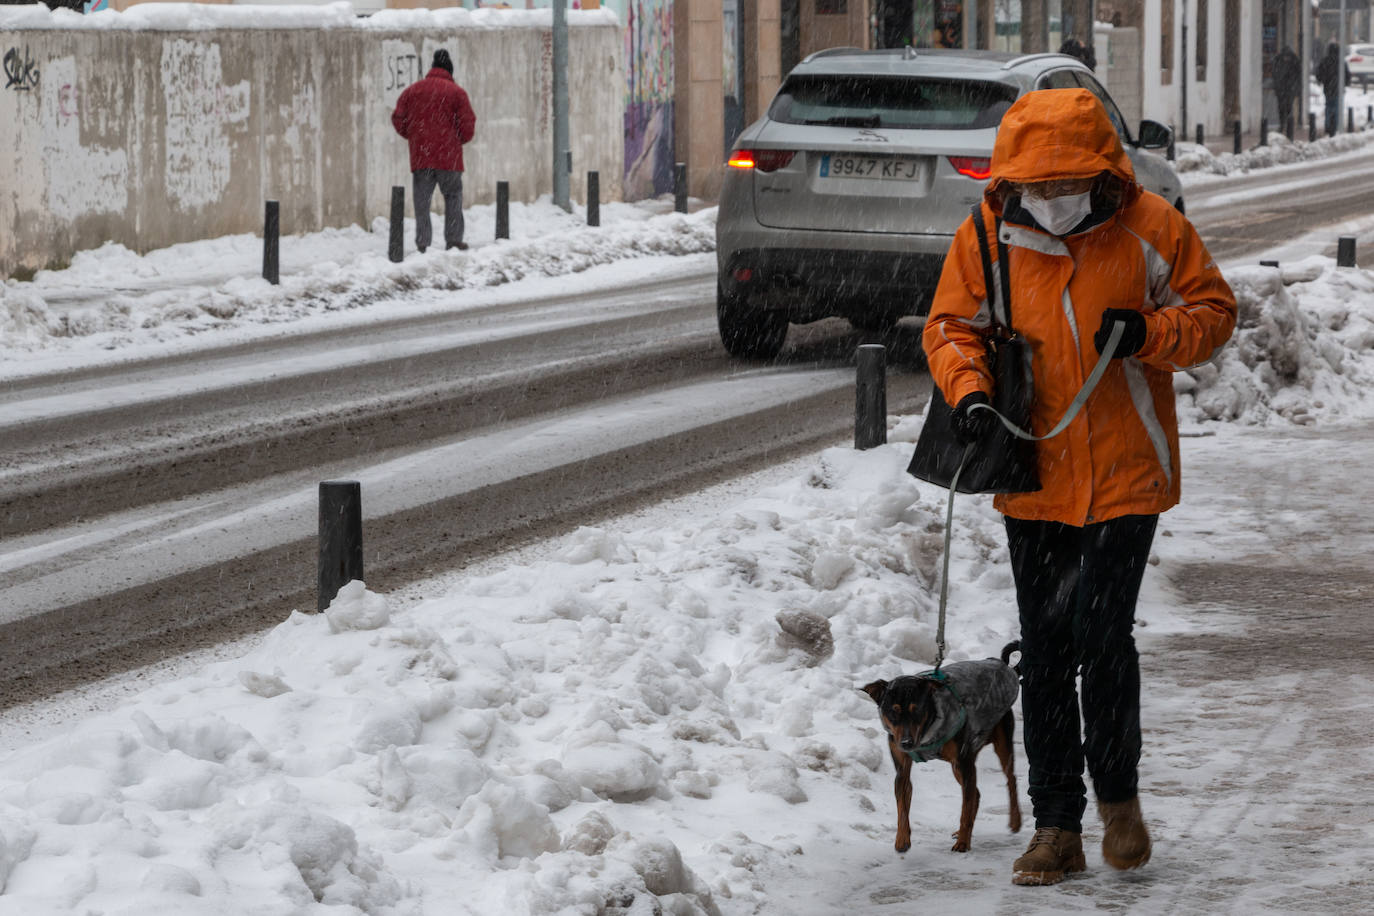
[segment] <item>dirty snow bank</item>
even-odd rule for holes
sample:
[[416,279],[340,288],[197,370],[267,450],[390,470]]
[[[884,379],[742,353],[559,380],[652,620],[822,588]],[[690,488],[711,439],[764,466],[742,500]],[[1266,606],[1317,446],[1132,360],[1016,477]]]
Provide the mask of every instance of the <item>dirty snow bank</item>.
[[494,204],[465,209],[470,251],[413,250],[414,221],[406,220],[406,259],[394,264],[387,259],[389,221],[379,217],[369,229],[353,226],[280,239],[280,286],[261,279],[262,239],[248,233],[182,244],[140,255],[114,242],[76,255],[68,269],[39,272],[31,282],[0,282],[0,354],[21,358],[32,351],[73,352],[118,349],[152,343],[175,343],[236,330],[273,328],[346,312],[360,312],[359,319],[391,317],[427,294],[445,295],[447,312],[482,304],[486,292],[523,281],[526,294],[550,293],[550,288],[531,290],[540,280],[563,279],[600,267],[714,252],[714,207],[689,214],[655,212],[656,202],[604,204],[601,228],[587,227],[584,213],[565,213],[546,197],[533,204],[510,205],[511,240],[494,241]]
[[1320,421],[1370,417],[1370,393],[1374,386],[1374,274],[1367,270],[1338,268],[1332,258],[1313,256],[1278,269],[1270,267],[1233,268],[1226,273],[1238,301],[1238,325],[1234,337],[1213,362],[1174,375],[1181,421],[1195,423],[1211,420],[1229,420],[1252,426],[1282,421],[1305,425]]

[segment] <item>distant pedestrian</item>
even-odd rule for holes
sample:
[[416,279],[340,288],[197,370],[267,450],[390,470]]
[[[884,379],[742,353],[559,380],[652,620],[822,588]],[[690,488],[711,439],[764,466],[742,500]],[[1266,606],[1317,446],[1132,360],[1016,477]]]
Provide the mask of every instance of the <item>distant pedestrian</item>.
[[1285,135],[1291,139],[1293,135],[1293,106],[1298,97],[1302,79],[1302,68],[1300,59],[1290,47],[1285,44],[1272,61],[1271,70],[1272,84],[1278,107],[1278,124]]
[[1315,68],[1315,75],[1323,89],[1325,100],[1325,129],[1327,137],[1335,135],[1339,128],[1342,103],[1342,87],[1349,84],[1349,71],[1341,57],[1340,46],[1335,42],[1329,42],[1326,52]]
[[430,204],[436,184],[443,196],[445,209],[444,234],[446,247],[466,250],[462,201],[463,146],[474,137],[476,119],[467,94],[453,79],[453,64],[448,51],[441,49],[434,53],[432,67],[424,78],[406,88],[399,98],[391,119],[396,131],[409,142],[409,156],[413,179],[417,247],[422,254],[431,242]]
[[1085,44],[1076,38],[1070,37],[1063,42],[1060,48],[1059,53],[1075,57],[1087,65],[1089,69],[1095,71],[1096,64],[1095,53],[1091,43]]

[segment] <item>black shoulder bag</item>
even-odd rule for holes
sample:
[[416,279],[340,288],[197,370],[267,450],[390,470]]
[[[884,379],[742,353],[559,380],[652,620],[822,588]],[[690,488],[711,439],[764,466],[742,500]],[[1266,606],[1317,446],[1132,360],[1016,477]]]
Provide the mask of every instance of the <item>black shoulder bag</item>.
[[[916,477],[950,489],[957,476],[957,493],[1004,493],[1037,491],[1041,488],[1037,472],[1034,441],[1017,437],[1001,421],[981,440],[966,447],[957,440],[951,428],[952,409],[935,384],[926,413],[926,419],[907,472]],[[972,217],[979,245],[988,300],[995,326],[985,340],[988,362],[995,385],[991,406],[1003,419],[1024,430],[1029,430],[1033,397],[1030,350],[1027,341],[1012,329],[1008,252],[998,233],[1001,315],[994,302],[996,287],[981,205],[973,206]],[[1000,219],[993,228],[1000,231]]]

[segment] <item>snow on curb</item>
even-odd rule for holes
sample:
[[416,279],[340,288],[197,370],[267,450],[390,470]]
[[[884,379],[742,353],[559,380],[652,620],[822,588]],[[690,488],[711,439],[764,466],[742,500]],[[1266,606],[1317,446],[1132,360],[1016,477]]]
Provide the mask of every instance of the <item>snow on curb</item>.
[[[528,234],[500,242],[474,243],[468,252],[432,250],[422,255],[412,250],[401,263],[391,263],[386,256],[389,221],[378,217],[369,231],[357,226],[283,238],[281,285],[274,286],[259,277],[262,239],[246,234],[178,245],[141,256],[114,242],[76,256],[67,270],[40,272],[32,282],[9,281],[0,285],[0,348],[22,351],[64,346],[65,339],[87,338],[108,349],[154,341],[172,341],[214,331],[257,325],[282,325],[325,314],[354,310],[424,291],[482,290],[527,280],[568,276],[599,266],[656,256],[676,256],[714,252],[715,208],[688,214],[652,214],[642,206],[612,203],[604,207],[601,228],[586,227],[584,216],[564,213],[544,199],[535,204],[511,206],[511,222]],[[493,236],[494,206],[468,210],[468,239]],[[414,234],[413,221],[407,221],[407,246]],[[451,297],[455,308],[464,307],[464,299]]]

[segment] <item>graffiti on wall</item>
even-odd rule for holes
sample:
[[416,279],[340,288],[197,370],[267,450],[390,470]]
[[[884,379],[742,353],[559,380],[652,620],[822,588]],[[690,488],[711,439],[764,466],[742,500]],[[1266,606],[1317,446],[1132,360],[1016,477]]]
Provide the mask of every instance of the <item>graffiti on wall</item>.
[[3,56],[3,68],[6,80],[5,87],[16,91],[27,91],[39,88],[39,70],[30,56],[27,45],[21,55],[19,48],[11,47]]
[[59,219],[72,220],[97,212],[121,213],[128,207],[129,183],[128,155],[125,150],[99,144],[94,138],[101,133],[91,119],[83,98],[82,83],[75,58],[70,56],[48,61],[41,96],[39,127],[46,192],[45,209]]
[[413,46],[408,46],[406,51],[393,51],[385,56],[384,62],[385,80],[384,90],[388,93],[394,92],[397,96],[407,87],[421,78],[422,74],[421,70],[422,62],[420,56],[414,52]]
[[672,191],[674,160],[673,0],[626,0],[626,31],[627,89],[625,111],[625,161],[624,194],[626,200],[644,199]]
[[250,111],[251,84],[245,79],[231,86],[225,85],[219,45],[180,39],[164,41],[161,58],[161,72],[166,110],[165,181],[170,198],[187,209],[201,208],[219,201],[231,178],[232,152],[229,130],[240,132],[246,127]]

